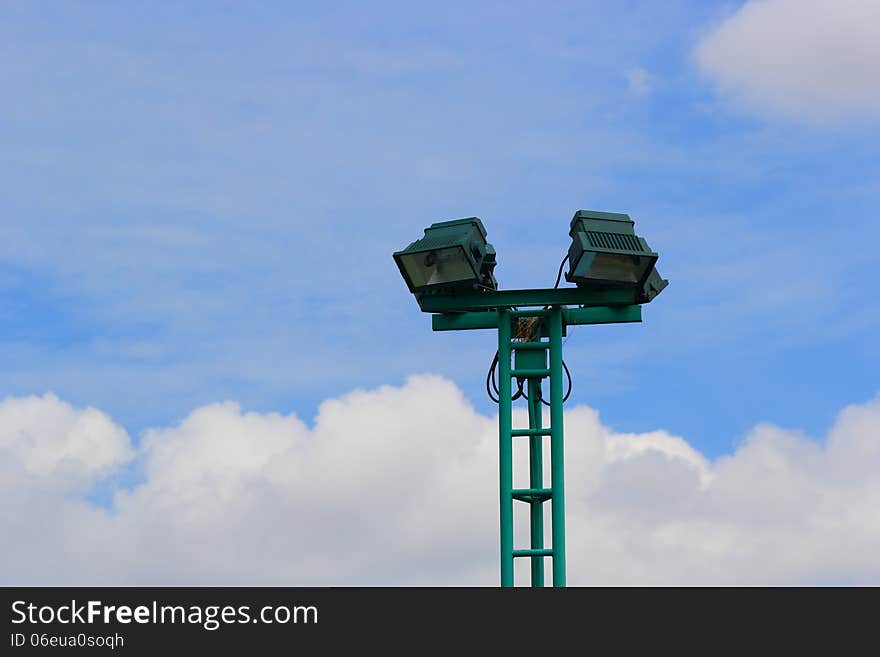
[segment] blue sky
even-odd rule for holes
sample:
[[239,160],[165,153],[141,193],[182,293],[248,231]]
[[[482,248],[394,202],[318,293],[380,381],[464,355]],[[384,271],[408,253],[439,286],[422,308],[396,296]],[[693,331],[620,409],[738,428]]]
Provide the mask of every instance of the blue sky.
[[[551,285],[568,242],[568,220],[579,207],[629,213],[661,258],[658,267],[671,286],[645,310],[642,325],[577,328],[566,343],[566,359],[575,377],[572,401],[591,405],[618,431],[640,432],[662,427],[712,457],[732,452],[749,430],[763,420],[821,437],[844,405],[866,402],[878,393],[880,306],[876,294],[880,150],[874,101],[853,93],[851,102],[819,114],[792,89],[785,104],[726,69],[724,43],[701,59],[699,45],[741,9],[743,3],[679,2],[651,3],[263,3],[258,10],[240,3],[11,3],[0,8],[0,141],[0,307],[0,397],[53,393],[77,406],[96,406],[138,437],[147,427],[172,424],[201,404],[233,399],[249,410],[291,412],[311,419],[322,400],[359,388],[402,383],[410,374],[430,372],[452,379],[480,412],[492,411],[481,388],[495,339],[489,332],[435,334],[407,292],[390,257],[435,220],[480,216],[498,253],[497,277],[503,288]],[[820,70],[803,78],[839,98],[840,77]]]

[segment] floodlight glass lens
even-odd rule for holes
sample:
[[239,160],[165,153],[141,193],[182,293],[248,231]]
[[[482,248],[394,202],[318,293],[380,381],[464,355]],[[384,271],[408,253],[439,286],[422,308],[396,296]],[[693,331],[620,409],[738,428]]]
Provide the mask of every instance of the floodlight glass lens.
[[638,284],[642,279],[646,269],[651,263],[651,259],[637,256],[618,254],[598,253],[592,254],[584,253],[585,267],[578,266],[576,275],[591,280],[628,284]]
[[400,255],[401,263],[407,273],[414,288],[419,288],[428,286],[448,284],[476,279],[477,275],[474,271],[462,248],[454,247],[426,252]]

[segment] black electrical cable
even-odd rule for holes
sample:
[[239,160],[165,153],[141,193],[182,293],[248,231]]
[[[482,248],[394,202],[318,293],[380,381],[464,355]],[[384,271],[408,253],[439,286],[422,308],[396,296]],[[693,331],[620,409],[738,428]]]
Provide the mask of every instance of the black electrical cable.
[[[500,403],[500,393],[498,393],[497,385],[494,378],[494,372],[500,356],[497,350],[487,373],[486,384],[486,390],[489,397],[495,404]],[[493,396],[489,381],[495,389],[499,397]]]
[[[499,352],[496,351],[487,373],[486,384],[486,388],[487,394],[492,401],[496,403],[500,403],[500,392],[496,380],[495,373],[499,358]],[[556,279],[553,288],[557,289],[560,284],[565,263],[570,259],[567,253],[560,263]],[[572,381],[571,374],[563,360],[562,364],[566,374],[568,382],[567,391],[563,398],[563,403],[569,398],[572,388]],[[518,380],[518,389],[512,398],[512,401],[521,397],[527,399],[529,398],[523,388],[524,380]],[[542,398],[541,402],[548,406],[551,405]],[[494,388],[495,396],[492,392]]]
[[[563,403],[568,400],[572,390],[572,378],[570,372],[567,367],[564,360],[563,360],[562,364],[568,380],[567,390],[564,396],[562,401]],[[547,406],[552,405],[544,399],[542,393],[541,402]],[[525,391],[522,396],[527,400],[529,399]]]
[[[499,354],[497,350],[487,373],[486,384],[486,388],[487,394],[492,401],[496,403],[500,403],[500,392],[495,377],[495,373],[499,358]],[[517,392],[511,397],[511,401],[515,401],[521,397],[525,397],[525,393],[523,389],[524,382],[518,379],[517,382]],[[491,394],[494,388],[495,395]]]
[[572,379],[570,371],[568,369],[566,364],[564,360],[562,360],[562,365],[567,376],[568,384],[567,390],[562,400],[563,403],[567,401],[571,393],[572,389]]
[[[564,267],[565,263],[570,259],[567,253],[560,263],[556,279],[554,284],[553,289],[557,289],[561,281],[562,274]],[[544,310],[548,310],[550,307],[549,305],[544,307]]]
[[518,378],[517,383],[517,392],[512,396],[511,401],[514,401],[520,398],[525,396],[525,393],[523,389],[524,381]]
[[560,264],[557,276],[553,288],[557,289],[561,281],[562,274],[565,263],[570,258],[567,253]]

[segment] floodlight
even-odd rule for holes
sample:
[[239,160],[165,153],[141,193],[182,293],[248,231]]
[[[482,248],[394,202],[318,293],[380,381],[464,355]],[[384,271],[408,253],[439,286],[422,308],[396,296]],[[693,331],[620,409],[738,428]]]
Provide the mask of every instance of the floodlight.
[[598,288],[633,287],[643,292],[643,296],[653,298],[667,285],[654,268],[659,255],[651,250],[644,238],[637,236],[634,231],[634,223],[627,214],[580,210],[575,213],[570,225],[571,245],[569,249],[569,270],[565,278],[581,287]]
[[[641,322],[642,305],[653,300],[668,284],[654,268],[659,256],[634,231],[634,222],[625,214],[579,210],[570,223],[571,246],[557,269],[554,287],[499,290],[494,275],[496,256],[494,248],[486,242],[486,229],[477,217],[431,224],[420,239],[392,255],[421,312],[432,313],[432,327],[434,331],[496,329],[499,345],[486,376],[486,392],[498,406],[499,449],[500,581],[503,587],[514,586],[514,560],[525,557],[531,561],[531,586],[545,586],[545,559],[551,558],[553,587],[566,586],[566,565],[563,406],[571,391],[571,374],[563,359],[563,337],[569,327],[577,325]],[[514,547],[514,507],[517,502],[529,504],[530,538],[529,547]],[[528,488],[514,488],[514,443],[519,440],[528,441]],[[521,398],[528,403],[528,426],[515,427],[513,402]],[[559,286],[566,260],[570,263],[566,278],[577,286]],[[549,437],[549,479],[545,482],[547,441]],[[549,548],[546,543],[545,521],[549,521]],[[550,407],[549,418],[543,411],[544,404]],[[529,253],[522,254],[523,261],[532,259]],[[549,501],[550,514],[544,512]]]
[[478,217],[435,223],[423,231],[425,236],[392,255],[411,293],[431,292],[436,293],[453,293],[460,290],[498,289],[493,273],[496,262],[495,250],[486,240],[486,230]]

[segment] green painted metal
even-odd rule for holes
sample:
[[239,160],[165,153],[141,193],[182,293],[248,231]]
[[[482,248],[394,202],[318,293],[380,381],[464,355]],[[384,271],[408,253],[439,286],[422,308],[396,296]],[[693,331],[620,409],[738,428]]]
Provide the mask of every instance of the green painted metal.
[[563,308],[563,319],[565,325],[584,325],[618,323],[637,323],[642,321],[642,309],[640,305],[628,305],[622,306],[583,308]]
[[[530,474],[529,489],[514,492],[529,496],[528,501],[530,505],[530,548],[535,549],[544,549],[544,529],[543,502],[552,496],[552,489],[543,489],[543,436],[536,434],[529,437],[529,470]],[[528,385],[529,422],[531,430],[542,431],[541,378],[529,378]],[[536,587],[544,587],[544,557],[534,556],[531,561],[531,586]],[[547,353],[542,350],[539,354],[546,360]],[[536,352],[522,352],[531,355]]]
[[644,300],[647,304],[651,301],[667,287],[669,283],[668,280],[662,278],[657,271],[655,266],[650,272],[644,287]]
[[[633,323],[642,321],[641,305],[625,305],[619,306],[576,308],[563,308],[564,325],[585,325],[619,323]],[[498,311],[484,311],[482,312],[464,312],[436,314],[432,316],[432,327],[434,331],[489,329],[498,329]],[[514,347],[518,349],[539,348],[548,348],[550,343],[540,342],[538,343],[517,343]],[[531,310],[526,316],[536,316],[541,314],[544,310]],[[546,328],[541,332],[546,335]]]
[[[513,345],[513,347],[517,352],[527,350],[545,350],[549,349],[549,341],[542,341],[540,342],[518,342]],[[546,356],[544,362],[546,365]]]
[[500,497],[500,566],[502,587],[512,587],[514,583],[513,560],[513,527],[512,468],[512,417],[511,340],[511,329],[512,321],[509,311],[505,310],[499,313],[498,335],[499,339],[498,346],[499,359],[498,364],[499,386],[499,475]]
[[[513,561],[515,557],[531,557],[531,586],[543,586],[545,582],[544,557],[552,556],[552,585],[559,588],[566,585],[564,471],[562,338],[567,325],[641,322],[641,306],[636,304],[596,307],[566,307],[549,303],[549,307],[514,308],[502,304],[499,309],[437,314],[431,320],[436,331],[497,328],[499,357],[499,481],[501,586],[514,586]],[[529,489],[512,489],[512,440],[517,437],[529,437]],[[512,429],[512,378],[527,381],[529,428]],[[530,548],[513,549],[513,505],[514,501],[530,504]],[[511,291],[519,295],[515,301],[543,304],[556,295],[548,295],[549,290]],[[550,427],[543,427],[541,396],[541,380],[550,378]],[[514,327],[522,329],[520,322],[533,317],[538,319],[532,335],[523,340],[513,341]],[[543,436],[550,436],[550,486],[546,487],[543,480]],[[551,503],[551,548],[544,547],[544,522],[543,505],[546,501]],[[501,294],[488,292],[477,296],[484,297]],[[522,299],[522,292],[536,294]]]
[[497,329],[499,325],[497,311],[491,311],[487,312],[474,312],[454,313],[434,314],[432,317],[432,329],[435,331],[448,331],[482,329]]
[[529,503],[536,502],[541,503],[548,500],[552,497],[552,493],[544,493],[528,494],[520,493],[514,488],[513,499],[515,500]]
[[566,287],[549,289],[502,290],[446,295],[416,296],[422,312],[438,313],[489,310],[530,306],[554,306],[573,305],[591,307],[639,304],[642,293],[634,288],[591,289]]
[[512,494],[515,499],[520,499],[524,501],[541,500],[549,499],[552,495],[552,489],[538,487],[540,488],[517,489],[513,489]]
[[550,376],[550,369],[515,369],[511,371],[512,376],[519,378],[544,377]]
[[[565,586],[565,553],[562,418],[562,341],[565,308],[556,307],[525,311],[499,310],[499,407],[501,538],[501,586],[513,586],[512,563],[516,557],[531,557],[531,585],[537,587],[545,585],[544,557],[552,557],[554,586]],[[512,489],[512,439],[518,436],[529,437],[529,488]],[[529,428],[512,429],[511,381],[514,377],[527,382]],[[514,501],[529,503],[530,545],[528,549],[513,549],[512,506]],[[551,427],[543,427],[542,380],[550,377]],[[551,474],[551,487],[546,487],[543,478],[543,436],[550,436]],[[543,503],[551,502],[552,546],[548,549],[544,544],[544,524]],[[520,336],[523,340],[511,341],[514,325],[521,332],[523,327],[519,322],[522,316],[536,317],[538,321],[529,326],[531,335]],[[550,341],[537,341],[537,333],[548,334]],[[515,355],[514,368],[510,367],[511,354]]]
[[519,429],[515,429],[511,432],[514,437],[521,436],[547,436],[551,435],[551,430],[548,426],[548,428],[539,428]]
[[547,356],[547,351],[549,348],[549,342],[527,343],[542,345],[542,349],[534,348],[520,348],[521,342],[515,342],[511,345],[514,352],[514,370],[521,371],[529,370],[546,372],[543,376],[549,376]]
[[[533,496],[537,495],[542,496],[548,496],[552,494],[552,489],[548,488],[543,488],[540,484],[538,485],[523,489],[513,489],[513,494]],[[542,477],[535,477],[535,479],[542,479]],[[540,470],[537,474],[542,474]]]
[[[433,331],[498,329],[500,570],[502,587],[514,586],[514,558],[530,557],[532,586],[544,586],[544,558],[552,557],[552,586],[561,587],[566,585],[562,341],[568,326],[642,322],[641,305],[654,299],[668,284],[656,270],[657,255],[635,231],[629,215],[578,210],[570,226],[569,270],[565,278],[578,286],[547,289],[498,290],[494,272],[497,257],[480,219],[472,218],[432,224],[421,239],[392,255],[403,277],[423,312],[432,313]],[[529,443],[529,488],[513,489],[513,439],[527,436]],[[515,500],[530,505],[530,548],[514,549],[513,506]],[[512,378],[518,378],[518,390],[527,381],[529,428],[512,429]],[[544,378],[550,378],[550,427],[543,427],[541,386]],[[544,547],[544,502],[551,503],[551,547]],[[543,481],[544,436],[550,437],[550,486]],[[534,326],[526,318],[540,319]]]
[[564,477],[563,406],[562,328],[563,321],[561,308],[555,307],[549,311],[550,355],[550,427],[551,485],[554,493],[551,502],[552,515],[553,587],[562,587],[566,586],[565,512],[564,507]]
[[519,549],[513,551],[513,557],[538,557],[553,556],[553,550],[545,548],[543,549]]

